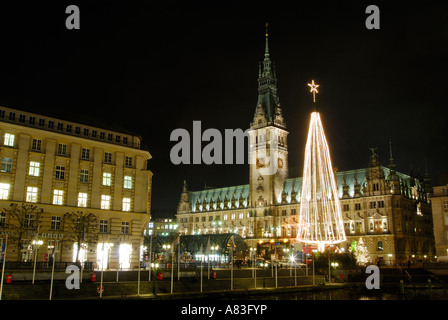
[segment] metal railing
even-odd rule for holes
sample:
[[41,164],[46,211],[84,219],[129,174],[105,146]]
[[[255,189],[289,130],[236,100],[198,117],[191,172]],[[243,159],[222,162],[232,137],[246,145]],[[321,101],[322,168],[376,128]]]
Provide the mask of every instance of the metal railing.
[[[34,261],[5,261],[5,270],[34,270]],[[36,270],[52,270],[53,263],[48,261],[37,261],[36,264]],[[54,266],[55,270],[65,270],[68,266],[73,265],[77,264],[73,262],[60,262],[62,261],[56,262],[55,260]],[[82,263],[84,270],[89,271],[93,270],[93,262],[87,262]]]

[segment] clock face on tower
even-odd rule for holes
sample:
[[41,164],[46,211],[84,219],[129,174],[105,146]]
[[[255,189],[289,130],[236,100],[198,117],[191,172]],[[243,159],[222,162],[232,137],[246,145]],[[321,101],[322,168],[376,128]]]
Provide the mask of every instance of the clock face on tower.
[[265,166],[265,162],[263,158],[257,158],[256,163],[256,167],[257,169],[262,168],[266,167]]
[[281,169],[283,168],[283,160],[280,158],[278,158],[278,168]]

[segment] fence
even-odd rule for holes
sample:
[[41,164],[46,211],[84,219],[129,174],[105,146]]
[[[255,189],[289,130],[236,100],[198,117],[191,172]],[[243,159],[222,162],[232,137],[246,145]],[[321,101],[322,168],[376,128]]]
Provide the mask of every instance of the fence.
[[[34,270],[34,261],[5,261],[5,270]],[[51,270],[53,266],[53,262],[45,262],[41,261],[35,263],[36,270]],[[55,262],[54,265],[55,270],[66,270],[67,266],[74,265],[74,262]],[[93,262],[84,262],[83,265],[84,270],[89,271],[93,270]]]

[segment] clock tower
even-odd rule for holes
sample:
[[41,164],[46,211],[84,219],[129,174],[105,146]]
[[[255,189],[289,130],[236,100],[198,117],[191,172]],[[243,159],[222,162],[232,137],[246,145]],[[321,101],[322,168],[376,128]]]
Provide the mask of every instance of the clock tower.
[[258,88],[258,99],[253,120],[251,123],[249,132],[250,140],[250,179],[249,204],[258,220],[261,218],[262,222],[256,225],[257,233],[256,237],[270,237],[275,235],[271,230],[275,228],[273,216],[275,215],[275,206],[281,202],[281,194],[283,187],[284,180],[288,178],[288,156],[287,139],[288,133],[281,106],[277,92],[277,79],[274,67],[270,59],[268,39],[267,23],[266,26],[265,53],[263,63],[259,65]]

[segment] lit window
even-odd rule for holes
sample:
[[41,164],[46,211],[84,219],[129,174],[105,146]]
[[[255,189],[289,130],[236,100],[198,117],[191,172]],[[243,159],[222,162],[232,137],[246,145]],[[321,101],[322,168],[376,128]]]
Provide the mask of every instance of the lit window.
[[7,200],[9,196],[9,193],[10,185],[5,183],[0,183],[0,200]]
[[54,190],[53,199],[53,204],[58,205],[62,205],[63,203],[63,190]]
[[4,145],[8,146],[12,146],[12,147],[14,146],[14,142],[15,136],[14,134],[6,133],[5,132],[4,139]]
[[60,230],[61,224],[61,217],[59,216],[52,216],[51,223],[51,230]]
[[103,174],[103,185],[106,186],[111,186],[111,177],[112,177],[111,173],[105,172]]
[[56,166],[56,173],[55,178],[59,180],[64,180],[65,178],[65,167],[63,166]]
[[87,193],[79,193],[78,196],[78,207],[87,207]]
[[123,211],[130,211],[131,207],[131,199],[129,198],[123,198]]
[[27,187],[26,201],[29,202],[37,202],[38,190],[38,188],[36,187]]
[[29,171],[29,175],[38,177],[40,173],[40,162],[30,161]]
[[10,158],[2,158],[1,167],[1,172],[10,173],[12,168],[12,159]]
[[106,209],[106,210],[110,209],[110,197],[111,199],[110,195],[101,195],[101,209]]
[[124,179],[124,188],[128,189],[132,189],[132,176],[125,176]]

